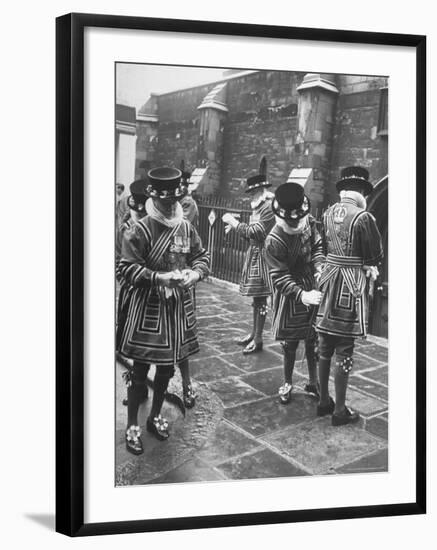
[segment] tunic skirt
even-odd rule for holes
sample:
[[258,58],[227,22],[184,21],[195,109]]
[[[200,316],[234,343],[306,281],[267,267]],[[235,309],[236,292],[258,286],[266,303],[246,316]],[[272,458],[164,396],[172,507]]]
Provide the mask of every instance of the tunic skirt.
[[271,295],[273,290],[265,255],[265,241],[268,234],[274,225],[275,222],[274,215],[271,209],[271,200],[265,199],[258,207],[254,209],[249,224],[241,223],[237,226],[237,233],[244,239],[249,242],[249,247],[246,254],[240,281],[240,294],[244,296],[266,297]]

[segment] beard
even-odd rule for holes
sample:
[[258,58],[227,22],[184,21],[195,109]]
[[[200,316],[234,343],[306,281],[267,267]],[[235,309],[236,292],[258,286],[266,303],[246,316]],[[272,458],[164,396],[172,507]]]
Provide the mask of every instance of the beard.
[[305,215],[304,217],[300,219],[296,227],[293,227],[288,224],[285,220],[277,216],[276,217],[276,223],[288,234],[292,235],[302,233],[307,223],[308,217],[308,215]]
[[167,200],[155,199],[154,202],[155,206],[160,213],[167,218],[171,218],[175,216],[178,202],[175,200]]

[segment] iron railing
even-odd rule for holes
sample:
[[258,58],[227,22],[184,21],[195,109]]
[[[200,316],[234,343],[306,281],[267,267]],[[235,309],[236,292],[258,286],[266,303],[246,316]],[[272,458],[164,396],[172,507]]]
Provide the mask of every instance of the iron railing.
[[249,201],[213,196],[196,197],[199,210],[199,233],[204,244],[211,254],[211,275],[223,280],[238,284],[240,280],[245,256],[249,244],[234,231],[225,234],[225,225],[222,220],[223,213],[231,212],[242,222],[248,223],[251,213]]

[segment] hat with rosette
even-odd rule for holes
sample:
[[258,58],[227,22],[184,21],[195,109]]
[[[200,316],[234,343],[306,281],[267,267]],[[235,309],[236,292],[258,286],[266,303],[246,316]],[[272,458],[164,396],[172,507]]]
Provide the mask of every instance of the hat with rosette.
[[148,173],[148,180],[147,193],[151,198],[170,199],[181,199],[187,192],[187,187],[182,180],[182,171],[173,167],[164,166],[152,169]]
[[369,181],[369,173],[366,168],[359,166],[350,166],[341,170],[341,176],[339,180],[336,184],[336,188],[338,193],[343,190],[348,190],[360,192],[365,196],[368,196],[373,190],[373,185]]
[[247,178],[246,183],[247,186],[244,193],[250,193],[258,190],[262,188],[272,187],[271,186],[267,179],[267,160],[264,155],[261,160],[259,169],[258,173],[251,176]]
[[295,221],[296,223],[305,216],[310,213],[311,206],[309,198],[305,195],[303,187],[299,184],[294,182],[288,182],[281,185],[276,189],[274,198],[272,202],[272,209],[275,215],[287,221]]

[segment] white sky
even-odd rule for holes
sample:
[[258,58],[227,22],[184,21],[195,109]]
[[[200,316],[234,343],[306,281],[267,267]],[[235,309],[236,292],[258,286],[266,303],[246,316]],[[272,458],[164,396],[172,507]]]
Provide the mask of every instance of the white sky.
[[221,68],[217,69],[190,67],[155,65],[117,63],[116,78],[116,101],[136,107],[137,111],[148,99],[151,93],[162,93],[216,81],[222,79],[224,70]]

